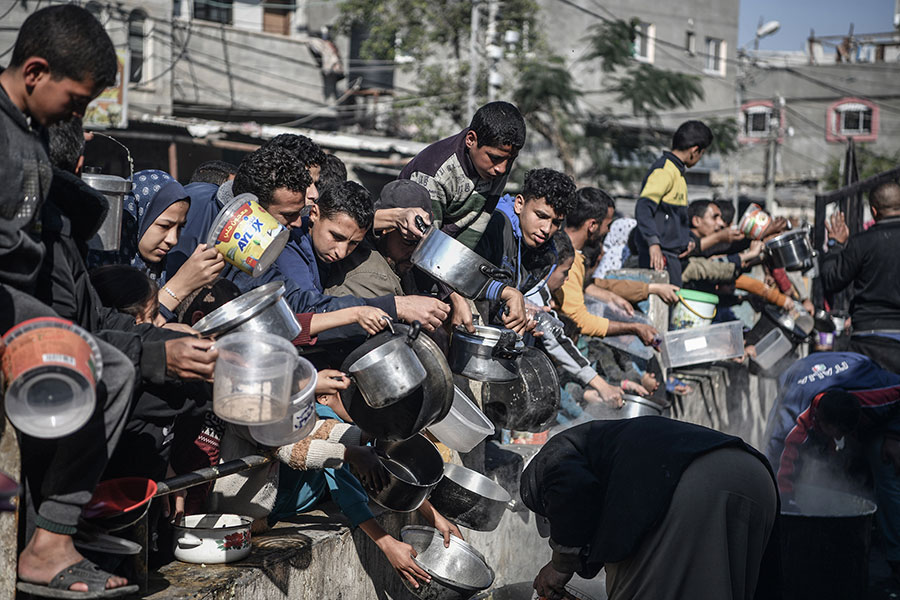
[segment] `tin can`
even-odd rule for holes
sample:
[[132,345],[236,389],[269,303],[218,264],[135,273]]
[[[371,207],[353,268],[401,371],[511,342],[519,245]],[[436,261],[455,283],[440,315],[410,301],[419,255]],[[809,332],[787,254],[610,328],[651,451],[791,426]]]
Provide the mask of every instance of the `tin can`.
[[216,248],[224,257],[226,261],[256,278],[266,271],[277,258],[288,242],[289,234],[287,228],[280,223],[261,206],[254,195],[246,193],[236,197],[220,211],[213,223],[207,241],[208,246]]
[[761,239],[764,232],[771,221],[769,214],[764,211],[760,205],[753,203],[748,206],[741,219],[739,225],[739,230],[743,232],[746,237],[757,240]]

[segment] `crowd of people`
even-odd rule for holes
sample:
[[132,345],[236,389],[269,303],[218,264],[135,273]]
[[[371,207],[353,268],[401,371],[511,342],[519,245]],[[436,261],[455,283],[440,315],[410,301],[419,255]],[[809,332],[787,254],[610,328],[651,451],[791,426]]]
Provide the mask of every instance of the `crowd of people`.
[[[663,334],[641,316],[651,295],[674,305],[682,288],[716,293],[720,303],[714,322],[734,321],[739,288],[755,293],[755,301],[813,313],[808,294],[794,273],[769,268],[764,282],[746,274],[762,261],[763,241],[788,229],[788,220],[775,218],[755,240],[736,228],[732,202],[688,199],[685,171],[698,163],[714,139],[702,121],[686,121],[642,181],[633,219],[620,213],[612,196],[597,187],[578,187],[570,176],[550,168],[531,169],[515,193],[508,180],[526,140],[526,123],[514,104],[494,101],[478,109],[467,128],[422,150],[377,196],[351,180],[342,162],[303,135],[279,134],[233,165],[217,160],[199,166],[185,186],[160,168],[135,172],[123,207],[121,248],[113,253],[87,249],[107,214],[109,202],[80,178],[86,142],[80,119],[90,101],[116,80],[116,54],[106,31],[87,11],[71,4],[39,9],[22,24],[8,67],[0,73],[0,168],[5,178],[0,201],[0,333],[31,318],[57,316],[82,327],[96,339],[104,363],[95,410],[87,426],[52,441],[20,434],[28,508],[28,540],[18,559],[20,586],[39,596],[57,589],[99,598],[135,592],[136,586],[83,557],[73,544],[82,511],[100,480],[137,475],[154,480],[261,451],[246,429],[219,420],[211,411],[216,348],[191,327],[216,308],[265,283],[279,282],[302,330],[294,346],[321,350],[310,357],[318,371],[315,431],[301,442],[269,450],[279,465],[227,477],[174,498],[166,510],[171,518],[206,510],[250,516],[257,531],[332,499],[414,587],[431,578],[415,561],[412,547],[382,530],[369,507],[366,490],[384,486],[385,473],[368,433],[354,425],[340,394],[352,383],[340,367],[347,355],[391,321],[419,324],[446,354],[454,329],[474,332],[476,322],[510,329],[551,358],[562,384],[559,423],[575,423],[589,405],[622,406],[624,393],[650,397],[662,405],[687,386],[666,376],[653,350],[639,357],[605,341],[620,338],[653,349]],[[856,431],[860,412],[893,428],[900,309],[884,295],[898,280],[886,252],[900,205],[896,183],[872,197],[876,227],[850,242],[840,215],[828,227],[843,251],[828,253],[821,278],[830,293],[855,285],[853,347],[845,359],[850,380],[835,379],[800,393],[789,386],[811,366],[800,361],[789,374],[769,461],[738,439],[695,426],[653,419],[580,425],[554,437],[523,475],[523,500],[534,511],[550,520],[553,559],[534,581],[537,591],[558,598],[573,571],[595,574],[604,563],[612,595],[627,599],[653,587],[682,590],[672,597],[749,598],[778,579],[766,577],[768,548],[780,491],[789,494],[798,450],[817,426],[831,440]],[[289,241],[272,266],[254,278],[205,244],[218,213],[235,197],[248,194],[289,233]],[[501,269],[476,298],[467,298],[414,269],[410,258],[423,235],[422,225],[434,225]],[[872,437],[876,487],[892,499],[882,458],[900,464],[896,433]],[[463,533],[426,501],[418,511],[448,540]],[[620,274],[630,267],[666,272],[667,284]],[[709,562],[717,555],[725,576],[711,584]],[[747,336],[748,355],[765,330]],[[885,511],[882,526],[892,532],[892,511]],[[718,490],[739,501],[720,503]]]

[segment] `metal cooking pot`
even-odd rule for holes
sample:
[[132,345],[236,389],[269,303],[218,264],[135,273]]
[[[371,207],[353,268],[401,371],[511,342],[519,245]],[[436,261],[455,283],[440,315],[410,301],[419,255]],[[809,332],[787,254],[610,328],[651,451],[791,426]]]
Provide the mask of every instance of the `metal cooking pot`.
[[388,473],[389,483],[378,492],[366,487],[366,490],[373,502],[387,509],[398,512],[410,512],[416,510],[428,496],[443,476],[443,462],[439,451],[431,441],[420,434],[400,442],[386,442],[376,441],[375,447],[383,451],[385,455],[381,460]]
[[482,396],[484,412],[496,426],[517,431],[538,432],[544,431],[555,418],[560,399],[560,387],[557,373],[553,364],[543,351],[533,347],[526,347],[522,355],[516,362],[518,378],[513,383],[488,383],[482,387]]
[[204,317],[192,327],[205,337],[217,337],[234,331],[268,333],[275,334],[292,342],[300,333],[301,328],[294,313],[283,298],[284,286],[282,282],[274,281],[256,288],[239,296]]
[[647,416],[668,416],[664,414],[668,411],[668,405],[661,405],[647,398],[629,394],[623,394],[624,405],[619,411],[618,418],[625,419]]
[[411,545],[416,552],[415,562],[432,577],[431,582],[426,584],[420,582],[419,588],[413,588],[405,578],[401,578],[412,594],[423,600],[465,600],[472,597],[476,592],[489,588],[494,583],[495,575],[482,554],[469,544],[455,536],[450,536],[450,548],[444,547],[443,536],[434,528],[422,526],[406,526],[401,529],[401,540]]
[[447,462],[444,466],[444,476],[431,494],[430,503],[444,516],[458,524],[479,531],[493,531],[498,525],[511,500],[510,494],[501,486],[487,477],[473,470]]
[[804,311],[795,311],[796,318],[789,313],[771,305],[766,305],[763,309],[762,313],[767,319],[775,324],[783,331],[788,334],[789,339],[794,343],[800,343],[806,340],[814,327],[815,321],[809,314]]
[[474,299],[482,292],[491,279],[509,280],[512,276],[508,271],[498,268],[469,248],[433,225],[426,227],[421,217],[416,217],[416,223],[424,233],[411,257],[412,264],[466,298]]
[[117,176],[97,173],[84,173],[81,179],[91,187],[103,194],[107,201],[109,208],[97,233],[88,241],[88,245],[91,249],[103,251],[116,251],[120,249],[121,241],[123,205],[125,195],[132,190],[132,182]]
[[244,558],[251,553],[251,518],[234,514],[197,514],[183,517],[180,523],[173,526],[175,532],[174,551],[175,558],[183,562],[205,564],[217,564],[233,562]]
[[[415,321],[406,336],[396,336],[380,345],[352,363],[347,371],[355,381],[368,405],[374,408],[381,408],[394,403],[406,396],[421,385],[427,375],[424,367],[412,349],[412,344],[420,332],[420,323]],[[385,319],[393,336],[394,330],[390,319]]]
[[462,326],[455,329],[452,336],[448,361],[452,372],[462,375],[470,379],[486,382],[507,382],[517,379],[518,371],[516,361],[521,355],[524,349],[524,344],[517,334],[511,330],[499,327],[475,325],[475,333],[469,333]]
[[[444,355],[436,343],[426,335],[419,335],[411,346],[428,374],[421,386],[394,404],[376,409],[367,404],[355,382],[341,392],[342,403],[355,424],[375,438],[385,441],[398,441],[408,439],[426,427],[443,419],[448,413],[453,403],[454,391],[452,375]],[[391,337],[391,332],[383,331],[365,342],[348,355],[342,364],[341,370],[346,372],[353,362]],[[407,325],[395,324],[396,331],[403,335],[408,329]]]
[[774,268],[783,268],[787,270],[807,270],[813,266],[814,253],[811,246],[808,235],[808,229],[806,227],[784,233],[766,242],[766,248],[771,264]]

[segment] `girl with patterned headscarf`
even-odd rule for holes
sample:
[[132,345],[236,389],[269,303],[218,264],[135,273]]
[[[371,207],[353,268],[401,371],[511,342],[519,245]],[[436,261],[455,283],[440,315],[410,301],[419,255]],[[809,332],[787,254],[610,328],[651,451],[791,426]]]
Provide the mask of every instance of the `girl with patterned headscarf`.
[[[185,223],[191,198],[182,185],[167,173],[160,170],[145,170],[135,173],[133,191],[126,196],[124,204],[122,242],[120,251],[112,255],[108,253],[94,256],[93,264],[128,264],[142,271],[158,282],[164,269],[167,255],[177,242],[181,229]],[[224,260],[220,253],[201,244],[174,276],[169,277],[159,291],[160,312],[167,321],[174,318],[174,310],[182,299],[215,279],[224,266]]]

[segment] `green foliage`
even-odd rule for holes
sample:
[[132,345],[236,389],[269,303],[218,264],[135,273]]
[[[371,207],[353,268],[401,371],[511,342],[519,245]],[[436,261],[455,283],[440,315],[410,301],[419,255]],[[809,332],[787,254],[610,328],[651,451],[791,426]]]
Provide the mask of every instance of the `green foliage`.
[[[900,152],[893,155],[880,154],[870,149],[867,144],[856,144],[856,159],[859,172],[859,179],[861,180],[895,168],[900,164]],[[836,190],[843,187],[843,158],[830,159],[824,179],[825,190]]]
[[623,20],[605,21],[593,26],[589,30],[588,40],[591,47],[583,60],[599,60],[603,71],[609,73],[630,63],[634,55],[634,42],[636,38],[636,28],[639,23],[638,19],[633,19],[630,23]]
[[732,117],[722,119],[716,118],[705,118],[703,122],[709,126],[714,136],[713,143],[708,152],[725,156],[729,155],[738,150],[738,129],[737,120]]
[[645,117],[653,117],[660,111],[673,109],[679,107],[690,108],[695,100],[701,100],[704,96],[700,78],[696,76],[660,69],[648,64],[639,64],[628,69],[625,75],[621,76],[612,88],[617,94],[617,101],[631,103],[633,115]]

